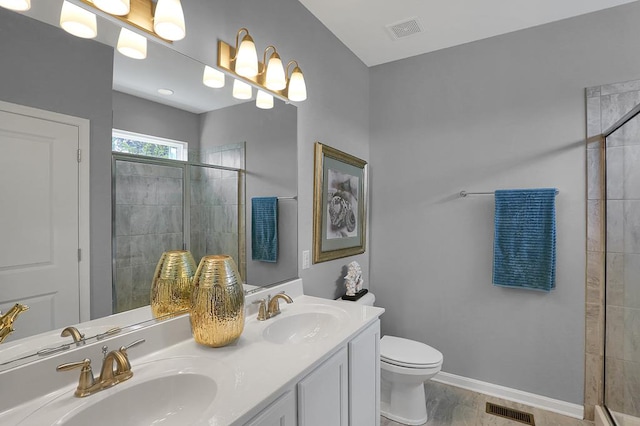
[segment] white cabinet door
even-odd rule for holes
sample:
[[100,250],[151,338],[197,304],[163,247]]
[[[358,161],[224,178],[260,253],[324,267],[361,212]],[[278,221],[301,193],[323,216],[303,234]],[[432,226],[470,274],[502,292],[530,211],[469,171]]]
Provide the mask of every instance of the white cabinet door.
[[298,383],[298,417],[300,426],[348,426],[348,357],[346,347],[339,351]]
[[380,350],[379,346],[380,338],[380,321],[378,320],[349,342],[349,426],[379,426],[380,422]]
[[296,405],[295,394],[292,390],[287,392],[259,414],[251,420],[244,425],[246,426],[297,426]]

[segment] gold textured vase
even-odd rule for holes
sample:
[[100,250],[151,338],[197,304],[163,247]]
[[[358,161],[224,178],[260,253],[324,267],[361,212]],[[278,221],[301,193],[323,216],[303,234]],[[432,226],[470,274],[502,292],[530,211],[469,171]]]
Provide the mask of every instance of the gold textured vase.
[[219,347],[227,345],[238,339],[244,329],[244,292],[241,280],[235,263],[232,257],[227,255],[208,255],[201,259],[193,281],[193,290],[191,302],[190,317],[192,331],[195,341],[200,344],[213,347]]
[[193,286],[193,279],[196,269],[195,261],[191,253],[185,250],[178,250],[174,251],[168,251],[163,253],[157,265],[152,283],[150,297],[150,303],[153,315],[156,318],[187,311],[190,307],[190,303]]

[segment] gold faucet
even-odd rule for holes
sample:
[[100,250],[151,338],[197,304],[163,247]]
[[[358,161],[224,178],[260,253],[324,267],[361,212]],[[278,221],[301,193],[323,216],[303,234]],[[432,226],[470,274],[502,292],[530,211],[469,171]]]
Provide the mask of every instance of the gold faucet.
[[258,321],[263,321],[273,317],[281,313],[279,306],[279,299],[284,299],[288,304],[293,303],[293,298],[283,292],[277,294],[272,297],[268,295],[266,300],[264,299],[257,300],[252,303],[259,304],[259,310],[257,318]]
[[130,379],[133,375],[127,353],[128,349],[145,341],[144,339],[140,339],[126,346],[123,346],[119,349],[108,352],[108,348],[103,345],[103,350],[104,356],[100,376],[97,381],[94,377],[91,365],[91,360],[87,358],[79,362],[74,362],[60,365],[55,369],[58,371],[67,371],[77,368],[81,368],[80,378],[74,395],[77,397],[85,397]]
[[80,333],[75,327],[71,326],[64,328],[61,333],[61,337],[66,337],[71,336],[73,339],[76,346],[84,345],[85,341],[84,339],[85,335]]
[[8,310],[4,315],[0,316],[0,344],[14,331],[13,323],[20,314],[30,308],[28,306],[16,303],[13,307]]

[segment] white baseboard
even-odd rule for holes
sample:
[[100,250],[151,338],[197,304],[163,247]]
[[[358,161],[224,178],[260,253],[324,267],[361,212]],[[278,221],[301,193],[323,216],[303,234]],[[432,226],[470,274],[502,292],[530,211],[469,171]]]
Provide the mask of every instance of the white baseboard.
[[430,380],[488,395],[519,403],[557,413],[578,419],[583,419],[584,411],[584,407],[580,405],[514,389],[452,374],[441,371],[434,377]]

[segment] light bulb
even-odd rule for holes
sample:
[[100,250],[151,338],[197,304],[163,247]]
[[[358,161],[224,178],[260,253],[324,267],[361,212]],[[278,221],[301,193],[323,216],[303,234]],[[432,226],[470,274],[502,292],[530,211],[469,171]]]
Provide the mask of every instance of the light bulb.
[[203,77],[203,84],[209,87],[216,88],[220,88],[224,87],[225,83],[225,74],[209,66],[205,65]]
[[186,34],[184,15],[180,0],[158,0],[156,7],[154,19],[154,31],[161,37],[168,40],[175,41],[183,39]]
[[232,93],[233,97],[237,99],[250,99],[252,96],[252,89],[250,85],[241,81],[236,79],[234,81]]
[[265,109],[272,109],[274,105],[274,101],[273,96],[261,90],[258,90],[256,101],[256,105],[258,108]]
[[147,38],[126,28],[122,28],[118,40],[117,49],[121,54],[134,59],[145,59],[147,55]]
[[279,55],[274,52],[269,59],[266,71],[265,86],[272,90],[283,90],[286,86],[286,81],[285,74],[282,62]]
[[307,95],[306,86],[302,72],[300,68],[296,66],[293,71],[289,81],[287,95],[290,101],[303,101],[307,99]]
[[250,78],[255,77],[258,73],[258,62],[256,48],[252,38],[247,33],[242,40],[238,49],[234,70],[238,75]]
[[31,5],[31,0],[0,0],[0,6],[11,10],[18,11],[26,11],[30,9]]
[[78,37],[85,38],[94,38],[97,34],[97,24],[96,15],[80,7],[65,0],[62,7],[60,19],[60,26],[66,31]]
[[108,13],[113,15],[120,16],[127,15],[130,10],[130,0],[93,0],[93,4],[98,8]]

